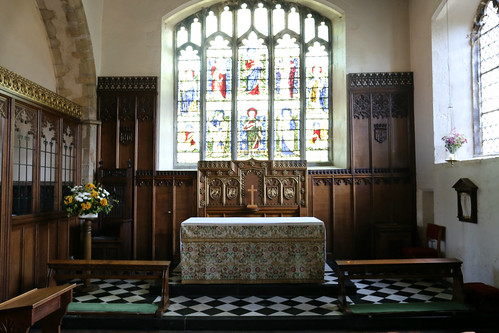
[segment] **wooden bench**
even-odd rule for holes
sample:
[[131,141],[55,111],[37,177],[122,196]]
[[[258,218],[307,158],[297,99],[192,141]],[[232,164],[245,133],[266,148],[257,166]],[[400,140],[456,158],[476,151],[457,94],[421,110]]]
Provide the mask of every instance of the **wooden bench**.
[[72,291],[76,284],[64,285],[46,288],[34,289],[4,302],[0,304],[0,332],[28,332],[31,326],[40,320],[41,327],[43,333],[59,333],[62,319],[67,310],[68,305],[72,299]]
[[[92,279],[125,279],[148,280],[155,280],[160,282],[161,286],[160,302],[154,314],[157,317],[161,317],[164,312],[167,308],[169,303],[169,295],[168,286],[170,261],[123,260],[51,260],[47,264],[49,270],[48,273],[47,285],[53,285],[60,281],[65,281],[75,279],[89,280]],[[92,312],[80,310],[75,311],[67,310],[72,313],[81,311],[87,313]],[[134,314],[143,314],[136,311]]]
[[338,298],[341,311],[348,312],[345,284],[346,280],[363,279],[382,279],[405,278],[432,279],[449,278],[453,278],[453,301],[459,302],[463,302],[463,280],[461,270],[462,261],[454,258],[429,258],[427,259],[390,259],[368,260],[340,260],[336,261],[339,287],[339,294]]

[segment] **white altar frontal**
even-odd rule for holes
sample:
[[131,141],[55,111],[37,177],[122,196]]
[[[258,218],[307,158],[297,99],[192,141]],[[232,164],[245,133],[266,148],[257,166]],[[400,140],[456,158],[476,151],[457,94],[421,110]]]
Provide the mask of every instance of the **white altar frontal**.
[[313,217],[237,217],[213,218],[198,217],[189,219],[181,223],[181,268],[182,284],[203,283],[320,283],[324,282],[325,258],[325,227],[322,221]]

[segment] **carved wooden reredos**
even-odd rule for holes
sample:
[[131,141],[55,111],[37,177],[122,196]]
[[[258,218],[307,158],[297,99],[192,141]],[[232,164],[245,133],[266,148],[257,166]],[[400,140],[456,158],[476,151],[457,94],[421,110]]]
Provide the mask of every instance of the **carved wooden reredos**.
[[307,208],[307,162],[303,160],[284,160],[272,161],[251,159],[246,161],[199,161],[198,166],[198,200],[199,216],[306,216]]

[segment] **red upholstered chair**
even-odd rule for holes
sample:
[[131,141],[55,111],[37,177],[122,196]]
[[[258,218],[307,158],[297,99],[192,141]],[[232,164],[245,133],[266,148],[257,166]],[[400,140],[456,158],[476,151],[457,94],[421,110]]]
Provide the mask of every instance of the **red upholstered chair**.
[[[441,256],[441,242],[445,231],[445,227],[428,222],[426,231],[425,244],[427,246],[419,247],[411,247],[403,248],[403,253],[404,257],[409,258],[437,258]],[[429,244],[432,244],[435,243],[435,248],[429,246]]]

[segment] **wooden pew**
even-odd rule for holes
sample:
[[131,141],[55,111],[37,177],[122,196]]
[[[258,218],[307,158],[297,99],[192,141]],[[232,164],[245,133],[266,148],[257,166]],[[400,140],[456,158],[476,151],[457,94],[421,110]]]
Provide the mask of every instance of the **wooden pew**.
[[149,280],[156,280],[160,282],[162,290],[160,296],[161,298],[160,303],[155,313],[155,317],[161,317],[163,313],[167,308],[169,303],[169,293],[168,286],[170,261],[123,260],[82,260],[52,260],[47,263],[49,269],[47,283],[49,285],[53,285],[62,280],[81,279],[81,280],[98,279],[126,279]]
[[339,294],[338,298],[340,307],[343,311],[348,312],[345,284],[346,280],[363,279],[382,279],[405,278],[430,279],[453,278],[453,301],[463,302],[463,281],[461,269],[462,262],[454,258],[426,258],[424,259],[390,259],[368,260],[340,260],[336,261],[339,287]]
[[0,332],[28,332],[31,326],[40,320],[43,333],[59,333],[62,319],[67,310],[68,305],[72,299],[72,291],[76,284],[64,285],[46,288],[34,289],[0,304]]

